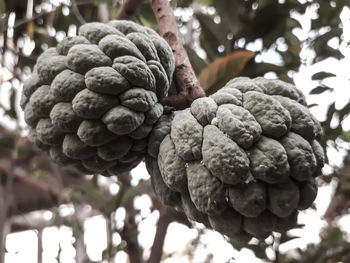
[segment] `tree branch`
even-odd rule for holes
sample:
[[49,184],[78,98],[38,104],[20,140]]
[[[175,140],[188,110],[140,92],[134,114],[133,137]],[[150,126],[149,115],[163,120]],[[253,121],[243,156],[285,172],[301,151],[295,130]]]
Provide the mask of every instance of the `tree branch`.
[[80,24],[82,25],[86,23],[85,19],[84,19],[79,10],[77,4],[75,0],[71,0],[72,7],[72,11]]
[[201,87],[189,60],[187,53],[183,45],[183,41],[179,32],[173,12],[172,8],[167,0],[152,0],[151,2],[152,8],[158,23],[160,34],[169,44],[173,51],[175,59],[175,67],[174,80],[178,95],[183,95],[177,97],[174,99],[169,98],[162,103],[166,105],[178,109],[183,109],[185,104],[187,108],[195,99],[205,96],[205,92]]
[[141,263],[142,261],[141,249],[140,248],[137,237],[138,235],[137,225],[135,221],[135,217],[136,213],[133,203],[133,199],[132,199],[125,204],[126,215],[125,217],[123,230],[120,233],[121,238],[126,241],[127,247],[127,252],[129,257],[130,263]]
[[151,249],[151,253],[147,263],[156,263],[160,262],[163,252],[163,247],[168,227],[171,222],[177,222],[185,225],[191,228],[191,224],[186,216],[183,212],[180,212],[172,208],[164,206],[161,206],[163,207],[157,209],[160,211],[160,216],[158,221],[156,233],[153,244]]
[[172,221],[170,217],[168,208],[165,208],[165,209],[161,211],[157,226],[157,228],[149,259],[148,258],[148,263],[156,263],[160,262],[163,253],[163,246],[168,227],[171,221]]
[[[12,205],[13,201],[13,189],[14,177],[15,161],[17,157],[17,148],[15,145],[14,149],[3,149],[3,152],[7,152],[8,157],[2,158],[2,166],[5,167],[5,172],[1,171],[0,172],[1,177],[7,172],[7,177],[1,179],[0,184],[0,212],[1,210],[0,217],[0,262],[4,262],[5,256],[6,240],[7,232],[6,226],[8,217],[9,216],[8,212],[8,208]],[[2,183],[3,179],[5,184],[3,187]],[[10,228],[10,225],[7,226]]]
[[116,16],[116,19],[125,20],[129,20],[136,16],[138,12],[140,7],[142,4],[144,0],[124,0],[123,3]]

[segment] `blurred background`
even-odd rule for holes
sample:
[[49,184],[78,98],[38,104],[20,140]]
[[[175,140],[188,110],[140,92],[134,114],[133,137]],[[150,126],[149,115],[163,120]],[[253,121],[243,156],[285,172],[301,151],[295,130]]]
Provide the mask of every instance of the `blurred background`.
[[[278,78],[296,85],[306,95],[311,112],[321,121],[325,134],[322,143],[326,149],[327,163],[323,170],[324,175],[318,178],[319,192],[313,208],[299,214],[299,227],[282,234],[275,234],[264,241],[253,240],[248,244],[230,241],[218,233],[206,229],[200,224],[189,222],[184,215],[160,204],[153,195],[147,172],[143,162],[130,173],[108,178],[97,175],[82,176],[68,172],[52,163],[45,154],[32,147],[26,138],[27,130],[19,104],[23,81],[30,75],[38,55],[49,47],[54,46],[66,36],[76,36],[78,26],[86,22],[97,21],[105,22],[115,17],[123,3],[118,0],[0,0],[0,227],[0,262],[129,262],[133,263],[144,262],[272,262],[277,263],[310,262],[331,263],[350,262],[350,209],[350,114],[350,5],[348,0],[199,0],[195,1],[187,0],[170,1],[191,62],[203,88],[209,96],[235,76]],[[157,29],[157,25],[149,1],[144,1],[139,9],[132,10],[129,17],[138,23]]]

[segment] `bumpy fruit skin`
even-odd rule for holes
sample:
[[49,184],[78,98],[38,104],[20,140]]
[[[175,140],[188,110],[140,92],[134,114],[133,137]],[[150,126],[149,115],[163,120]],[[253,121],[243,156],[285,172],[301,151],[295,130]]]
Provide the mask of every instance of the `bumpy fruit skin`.
[[160,103],[167,94],[173,75],[175,64],[171,48],[155,31],[129,21],[111,21],[107,24],[95,22],[85,24],[80,27],[78,36],[64,38],[55,48],[49,48],[39,56],[33,73],[24,84],[21,105],[25,114],[24,119],[30,127],[29,139],[35,145],[48,153],[55,162],[64,166],[72,166],[84,173],[111,176],[132,169],[142,160],[147,149],[147,139],[155,124],[163,113],[163,107]]
[[294,227],[297,221],[298,210],[304,210],[311,206],[317,194],[317,185],[315,179],[320,174],[325,160],[323,150],[319,142],[322,135],[321,126],[308,109],[303,94],[292,85],[278,80],[269,80],[262,78],[250,79],[243,76],[230,81],[221,89],[210,97],[195,99],[190,108],[167,115],[163,115],[154,127],[149,139],[147,164],[156,194],[163,203],[182,209],[189,219],[199,222],[233,239],[247,243],[252,237],[265,240],[273,231],[282,232]]

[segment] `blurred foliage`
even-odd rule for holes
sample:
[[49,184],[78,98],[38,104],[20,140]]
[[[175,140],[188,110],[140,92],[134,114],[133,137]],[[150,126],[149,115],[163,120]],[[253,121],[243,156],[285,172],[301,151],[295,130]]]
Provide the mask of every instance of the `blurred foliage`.
[[282,256],[280,262],[283,263],[323,263],[346,262],[350,262],[350,244],[347,240],[346,234],[338,227],[330,224],[327,228],[322,231],[320,235],[321,239],[321,242],[317,244],[309,244],[305,250],[298,249],[294,250],[295,254],[293,257],[289,257]]
[[[343,50],[338,47],[349,47],[344,36],[340,15],[345,8],[349,9],[349,0],[330,1],[326,0],[229,0],[172,0],[178,25],[184,36],[185,46],[194,69],[203,87],[208,95],[221,88],[226,81],[237,76],[261,77],[267,73],[285,81],[293,82],[293,74],[299,71],[301,66],[318,64],[326,59],[340,60],[344,58]],[[18,105],[22,82],[31,71],[39,54],[48,47],[56,45],[64,36],[74,35],[80,24],[69,0],[52,1],[48,0],[33,0],[33,9],[28,11],[28,0],[0,0],[0,62],[0,91],[8,89],[8,103],[0,106],[0,114],[18,123],[21,116]],[[257,257],[269,262],[291,263],[298,262],[350,262],[350,249],[343,232],[334,226],[329,226],[321,235],[321,243],[309,245],[306,250],[296,250],[292,256],[279,253],[278,246],[300,237],[291,236],[288,232],[276,237],[272,242],[257,242],[248,245],[236,242],[231,243],[236,249],[249,248]],[[86,202],[94,205],[110,224],[111,231],[117,233],[119,231],[110,219],[118,208],[124,206],[140,194],[123,181],[110,182],[118,185],[119,189],[116,194],[112,194],[98,183],[98,178],[94,176],[90,187],[82,189],[70,189],[70,201],[76,206]],[[330,101],[323,124],[325,134],[323,144],[338,147],[339,141],[348,143],[350,139],[350,131],[344,130],[342,124],[349,116],[350,102],[340,108],[336,107],[336,101]],[[76,4],[81,15],[85,21],[98,21],[101,15],[100,8],[102,4],[106,4],[110,20],[116,15],[122,1],[116,0],[75,0]],[[16,133],[19,157],[18,164],[22,163],[41,180],[48,181],[50,176],[46,169],[39,169],[43,164],[36,151],[24,143],[20,144]],[[337,73],[330,68],[315,73],[312,78],[316,86],[310,91],[310,95],[319,96],[329,93],[338,93],[337,88],[330,85],[330,80],[338,78]],[[157,25],[149,1],[145,1],[142,5],[135,21],[156,29]],[[110,244],[104,253],[104,258],[109,258],[119,251],[127,249],[124,241],[117,246]],[[1,129],[0,148],[12,147],[14,137]],[[298,17],[305,15],[311,18],[310,28],[300,23]],[[340,174],[338,190],[348,186],[348,179],[343,180]],[[274,54],[274,61],[264,59],[267,52]],[[274,251],[276,260],[267,256],[266,250]],[[153,199],[153,209],[160,205]],[[306,50],[312,56],[301,55]],[[330,45],[332,41],[337,43],[337,47]],[[313,103],[310,108],[318,105]]]

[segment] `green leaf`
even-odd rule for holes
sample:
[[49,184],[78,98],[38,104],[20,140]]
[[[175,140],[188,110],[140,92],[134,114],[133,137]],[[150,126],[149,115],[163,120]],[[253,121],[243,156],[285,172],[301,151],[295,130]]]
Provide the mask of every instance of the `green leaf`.
[[294,3],[290,3],[280,4],[275,1],[272,4],[266,5],[261,9],[257,11],[252,26],[247,30],[251,31],[247,40],[248,42],[253,41],[259,37],[263,37],[264,47],[268,47],[275,42],[277,38],[281,37],[287,29],[287,22],[290,17],[290,10],[297,5]]
[[251,51],[244,50],[240,50],[231,53],[224,57],[217,59],[202,70],[198,78],[202,87],[208,95],[212,94],[222,87],[230,80],[238,75],[244,68],[248,61],[255,57],[256,53]]
[[259,0],[258,3],[258,10],[260,10],[264,8],[264,7],[269,5],[273,3],[273,0]]
[[207,66],[207,63],[201,58],[198,55],[194,49],[188,46],[185,46],[185,48],[187,52],[189,59],[194,70],[197,75],[201,72],[203,68]]
[[217,24],[215,23],[213,17],[200,13],[196,13],[196,17],[200,23],[201,27],[208,31],[210,31],[219,44],[221,44],[225,46],[225,47],[227,51],[230,47],[231,42],[227,39],[227,34],[228,36],[229,30],[228,30],[223,23]]
[[282,233],[280,240],[280,244],[282,244],[301,237],[297,236],[293,236],[287,233],[288,232],[283,232],[285,233]]
[[342,28],[336,27],[337,28],[333,28],[329,31],[328,32],[317,37],[313,40],[312,44],[317,55],[315,59],[320,59],[317,57],[321,57],[323,59],[328,57],[326,56],[333,56],[337,58],[339,58],[343,57],[342,53],[338,50],[336,50],[328,46],[327,42],[331,39],[335,37],[340,37],[343,31]]
[[6,7],[5,0],[0,0],[0,20],[1,18],[6,12]]
[[333,91],[333,89],[329,87],[325,86],[319,86],[311,90],[309,94],[311,95],[320,94],[326,91]]
[[350,113],[350,100],[348,104],[347,104],[340,110],[339,110],[338,114],[339,112],[339,121],[342,122],[346,116]]
[[148,27],[152,27],[153,25],[157,24],[157,21],[155,17],[152,9],[149,3],[147,2],[148,3],[144,3],[141,5],[139,13],[141,21],[144,25]]
[[343,132],[342,136],[346,141],[350,141],[350,130],[348,131]]
[[198,3],[208,6],[212,6],[213,4],[213,0],[197,0]]
[[238,34],[241,30],[243,26],[243,21],[248,18],[246,17],[248,16],[247,11],[244,7],[244,1],[238,0],[233,0],[229,1],[225,0],[217,0],[213,1],[214,6],[218,14],[220,15],[221,19],[221,23],[222,25],[226,25],[229,29],[234,35]]
[[250,248],[255,255],[257,257],[261,259],[267,259],[266,252],[266,248],[267,246],[262,244],[261,242],[260,244],[256,245],[251,244],[246,248]]
[[193,0],[177,0],[176,3],[176,7],[185,8],[187,8],[191,6],[193,2]]
[[237,250],[238,251],[239,251],[244,248],[247,248],[248,244],[245,242],[233,241],[235,240],[231,240],[229,241],[233,248]]
[[262,76],[266,73],[269,72],[275,72],[279,75],[285,73],[287,69],[283,66],[279,66],[271,63],[266,63],[262,62],[257,64],[254,60],[250,60],[240,74],[242,76],[247,76],[251,78]]
[[293,18],[289,18],[287,21],[287,24],[289,28],[295,28],[297,27],[302,28],[302,26],[299,20],[297,20]]
[[316,73],[312,76],[312,80],[322,80],[322,79],[336,76],[335,74],[328,72],[322,71],[317,73]]
[[211,16],[206,15],[201,13],[196,13],[196,17],[200,23],[201,27],[200,43],[202,48],[206,51],[208,59],[212,61],[216,58],[224,54],[219,53],[218,48],[222,44],[225,48],[225,53],[230,52],[231,48],[231,42],[227,38],[227,34],[229,33],[228,29],[225,29],[225,25],[221,23],[220,24],[216,24]]
[[311,104],[307,106],[309,109],[316,106],[320,106],[318,105],[320,104],[315,103]]

